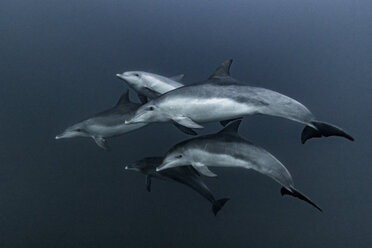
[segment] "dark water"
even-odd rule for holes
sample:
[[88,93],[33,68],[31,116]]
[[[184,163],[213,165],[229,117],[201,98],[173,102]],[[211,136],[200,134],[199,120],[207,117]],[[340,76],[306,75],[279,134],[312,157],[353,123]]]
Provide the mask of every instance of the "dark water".
[[[0,12],[0,97],[1,101],[0,184],[0,247],[280,247],[370,247],[372,240],[371,98],[372,94],[372,5],[371,1],[150,1],[54,1],[2,0]],[[211,212],[209,203],[191,190],[181,185],[153,180],[153,193],[146,193],[143,175],[122,171],[125,164],[146,156],[162,155],[170,146],[188,137],[168,124],[152,125],[110,141],[112,152],[105,152],[88,139],[53,140],[55,135],[74,122],[113,105],[126,86],[113,75],[129,70],[144,70],[169,76],[184,72],[186,84],[205,79],[221,62],[230,57],[234,59],[232,75],[239,79],[289,95],[307,105],[317,117],[345,128],[357,139],[354,143],[341,138],[313,139],[305,145],[300,144],[301,125],[287,120],[262,116],[245,117],[240,134],[270,151],[288,167],[298,188],[309,196],[325,210],[321,213],[297,199],[279,196],[280,186],[270,179],[252,171],[213,169],[220,176],[216,179],[205,179],[217,197],[231,197],[216,219]],[[216,124],[210,124],[200,133],[211,133],[221,128]]]

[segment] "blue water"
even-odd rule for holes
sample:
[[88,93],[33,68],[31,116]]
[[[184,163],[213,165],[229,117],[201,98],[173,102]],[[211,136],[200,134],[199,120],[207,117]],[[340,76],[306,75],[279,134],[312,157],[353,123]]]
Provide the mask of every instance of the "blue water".
[[[80,1],[2,0],[0,11],[0,110],[2,138],[0,144],[0,247],[178,247],[370,247],[372,243],[371,116],[372,78],[372,3],[368,1],[272,1],[122,1],[106,0]],[[168,124],[155,124],[109,141],[113,151],[107,152],[97,147],[92,140],[82,138],[57,141],[53,138],[69,125],[115,104],[126,87],[114,74],[130,70],[142,70],[169,76],[184,73],[186,84],[206,79],[220,63],[229,58],[235,59],[230,71],[235,78],[291,96],[306,105],[319,119],[341,126],[355,137],[355,142],[336,137],[310,140],[306,145],[299,144],[302,125],[282,119],[264,116],[251,116],[244,119],[240,132],[242,136],[264,147],[282,161],[291,172],[296,186],[324,209],[323,214],[298,199],[280,196],[280,185],[256,172],[243,170],[213,169],[220,177],[205,180],[217,198],[226,197],[232,198],[215,218],[211,212],[209,202],[185,186],[174,183],[153,180],[152,193],[146,191],[144,177],[138,173],[123,171],[124,165],[147,156],[163,155],[172,145],[189,137]],[[209,123],[201,134],[216,132],[221,126]]]

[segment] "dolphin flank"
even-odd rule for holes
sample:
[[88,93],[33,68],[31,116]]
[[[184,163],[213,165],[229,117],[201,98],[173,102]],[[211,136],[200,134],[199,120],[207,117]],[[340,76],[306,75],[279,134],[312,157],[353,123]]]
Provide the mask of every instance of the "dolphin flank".
[[125,124],[125,120],[130,119],[141,104],[135,103],[130,101],[129,96],[129,92],[127,89],[121,96],[119,100],[115,106],[107,110],[97,114],[91,117],[73,125],[67,128],[64,132],[60,134],[55,137],[57,139],[69,138],[78,137],[89,137],[93,138],[97,145],[103,149],[108,150],[109,148],[107,144],[106,138],[117,136],[126,133],[133,131],[147,125],[146,123],[129,124]]
[[252,169],[262,174],[270,177],[283,186],[281,192],[298,198],[310,204],[321,211],[319,207],[307,197],[298,191],[294,186],[290,173],[282,163],[271,154],[264,149],[249,142],[238,135],[238,130],[241,120],[233,122],[216,134],[202,136],[184,141],[176,145],[168,151],[161,165],[157,167],[157,171],[161,172],[166,169],[182,166],[186,164],[190,164],[201,174],[208,176],[217,176],[213,172],[209,170],[208,166],[225,167],[235,167],[247,169]]

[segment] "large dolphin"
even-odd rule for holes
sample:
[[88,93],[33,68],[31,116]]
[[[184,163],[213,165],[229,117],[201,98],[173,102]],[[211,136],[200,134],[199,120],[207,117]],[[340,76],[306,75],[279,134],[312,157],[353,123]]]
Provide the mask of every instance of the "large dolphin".
[[184,86],[168,92],[140,107],[133,118],[127,121],[127,123],[137,123],[166,122],[171,120],[189,128],[203,128],[202,123],[227,120],[253,114],[261,114],[280,117],[302,123],[306,125],[302,133],[301,139],[303,144],[308,139],[315,137],[341,136],[353,141],[352,137],[340,128],[323,122],[317,121],[311,112],[303,105],[297,101],[289,97],[274,91],[267,89],[255,87],[240,83],[230,76],[229,72],[232,60],[227,60],[211,75],[207,81],[192,85]]
[[138,96],[142,103],[147,103],[147,98],[154,99],[167,92],[180,87],[185,86],[180,82],[183,78],[183,74],[168,78],[157,74],[147,72],[139,71],[128,71],[121,74],[116,74],[117,77],[125,81],[132,89],[136,91]]
[[132,170],[140,172],[146,176],[146,187],[149,192],[151,191],[151,178],[157,178],[165,180],[169,180],[170,179],[190,187],[191,188],[212,203],[212,211],[216,216],[219,211],[229,199],[225,198],[218,200],[216,200],[212,193],[205,183],[201,179],[199,174],[190,166],[184,166],[161,171],[162,172],[156,172],[156,167],[160,165],[163,161],[163,157],[149,157],[135,162],[125,167],[128,170]]
[[129,92],[128,90],[124,92],[115,106],[107,110],[97,114],[91,117],[73,125],[67,128],[64,132],[60,134],[55,137],[57,139],[79,137],[89,137],[93,138],[97,145],[104,149],[108,149],[106,138],[116,136],[133,131],[147,125],[146,123],[125,124],[125,120],[129,119],[142,104],[131,102],[129,98]]
[[290,173],[282,163],[266,150],[249,142],[238,135],[238,130],[241,120],[233,122],[216,134],[202,136],[179,143],[169,150],[162,163],[156,170],[160,172],[166,169],[182,166],[186,164],[190,164],[199,172],[207,176],[217,176],[207,168],[209,166],[252,169],[273,179],[283,186],[281,190],[282,195],[287,194],[298,198],[305,201],[321,211],[319,207],[295,188]]

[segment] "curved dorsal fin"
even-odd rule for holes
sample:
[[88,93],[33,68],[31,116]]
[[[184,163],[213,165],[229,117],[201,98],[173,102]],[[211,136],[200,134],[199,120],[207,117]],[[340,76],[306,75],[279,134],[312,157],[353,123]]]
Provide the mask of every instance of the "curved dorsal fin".
[[238,132],[239,127],[241,122],[241,119],[234,121],[229,124],[218,133],[231,134],[237,134]]
[[130,103],[129,94],[129,90],[126,90],[121,96],[116,105],[116,106],[118,105]]
[[221,77],[230,76],[230,68],[233,61],[232,59],[229,59],[227,60],[221,64],[209,78],[210,79],[216,77]]

